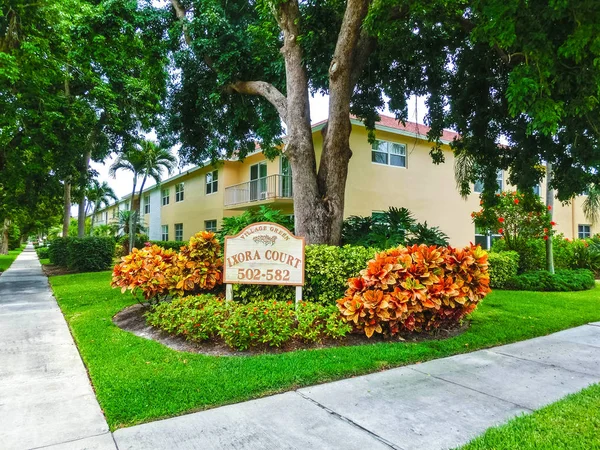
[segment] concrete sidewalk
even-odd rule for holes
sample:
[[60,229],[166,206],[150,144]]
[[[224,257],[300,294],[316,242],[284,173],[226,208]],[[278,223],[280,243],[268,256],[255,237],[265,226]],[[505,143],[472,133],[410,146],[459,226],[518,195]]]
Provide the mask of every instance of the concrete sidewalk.
[[27,449],[43,447],[50,449],[116,449],[114,442],[89,382],[87,374],[64,318],[53,296],[34,249],[29,245],[17,258],[8,270],[0,276],[0,449]]
[[307,388],[279,395],[118,430],[113,434],[119,450],[170,449],[299,449],[447,449],[466,443],[492,426],[500,424],[521,413],[527,413],[600,381],[600,322],[564,331],[548,336],[503,346]]

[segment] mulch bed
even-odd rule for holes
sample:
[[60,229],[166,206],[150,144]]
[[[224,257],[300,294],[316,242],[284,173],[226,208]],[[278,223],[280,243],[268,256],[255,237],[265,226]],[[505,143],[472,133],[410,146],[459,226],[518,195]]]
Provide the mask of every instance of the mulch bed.
[[197,342],[189,341],[181,336],[174,336],[147,324],[144,315],[148,307],[137,304],[126,308],[113,317],[113,323],[122,329],[140,337],[156,341],[174,350],[216,356],[247,356],[261,354],[275,354],[290,351],[345,346],[368,345],[384,342],[392,343],[397,342],[411,343],[432,340],[442,340],[462,334],[471,325],[466,319],[461,326],[451,329],[439,329],[431,333],[402,333],[391,338],[385,338],[380,335],[375,335],[369,339],[363,334],[350,334],[341,340],[328,339],[318,343],[308,344],[295,339],[279,348],[265,346],[251,349],[247,351],[239,351],[233,350],[220,340],[216,340]]
[[47,265],[42,265],[42,269],[45,275],[49,277],[50,276],[62,275],[69,274],[77,273],[76,271],[70,270],[66,267],[58,266],[50,264],[45,264]]

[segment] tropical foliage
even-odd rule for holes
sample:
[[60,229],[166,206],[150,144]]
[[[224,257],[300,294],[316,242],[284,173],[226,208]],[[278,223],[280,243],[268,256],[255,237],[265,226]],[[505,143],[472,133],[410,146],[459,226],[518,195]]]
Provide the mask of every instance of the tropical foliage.
[[403,245],[409,245],[420,244],[444,246],[448,245],[448,236],[438,227],[431,227],[424,223],[418,223],[409,210],[405,208],[390,207],[387,211],[373,214],[372,216],[351,216],[344,221],[342,232],[342,240],[345,244],[358,245],[383,249]]
[[490,290],[487,257],[487,253],[478,246],[473,246],[460,249],[421,245],[409,247],[401,247],[382,252],[369,262],[367,268],[362,270],[359,277],[348,279],[348,289],[344,298],[337,301],[338,307],[344,318],[358,330],[362,330],[369,338],[375,333],[394,335],[401,331],[427,331],[441,327],[455,327],[465,315],[473,311]]
[[239,233],[244,228],[254,223],[261,222],[272,222],[282,225],[293,233],[294,231],[294,223],[293,216],[287,215],[278,210],[274,210],[268,206],[263,205],[257,208],[247,209],[240,215],[228,217],[223,217],[222,226],[218,233],[218,238],[223,243],[225,236],[232,236]]
[[222,263],[219,257],[220,246],[213,233],[207,232],[200,232],[191,238],[189,243],[183,247],[178,253],[172,250],[149,244],[141,249],[134,248],[132,252],[122,258],[120,263],[114,266],[111,287],[120,288],[123,293],[129,290],[135,295],[140,291],[144,300],[155,303],[165,299],[169,295],[181,296],[192,293],[198,293],[211,290],[222,283]]
[[340,317],[335,305],[326,306],[301,302],[296,310],[292,302],[268,301],[256,301],[246,304],[225,301],[219,298],[207,294],[194,297],[186,297],[155,306],[147,315],[148,323],[171,334],[183,336],[188,340],[199,341],[222,339],[229,347],[239,350],[246,350],[252,347],[280,347],[293,340],[311,343],[321,341],[327,338],[341,338],[352,330]]

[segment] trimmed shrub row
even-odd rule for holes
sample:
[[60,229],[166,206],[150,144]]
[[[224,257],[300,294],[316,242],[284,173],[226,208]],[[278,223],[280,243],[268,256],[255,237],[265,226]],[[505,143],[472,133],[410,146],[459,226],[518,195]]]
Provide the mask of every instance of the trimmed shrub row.
[[[359,272],[367,266],[367,262],[376,256],[377,249],[346,245],[342,247],[323,245],[307,245],[306,250],[305,283],[303,290],[303,299],[309,301],[325,304],[334,304],[338,299],[342,298],[347,287],[348,279],[358,276]],[[291,286],[259,285],[240,284],[233,286],[235,300],[244,303],[258,299],[270,301],[276,300],[285,301],[293,301],[295,297],[295,288]]]
[[556,270],[555,275],[543,270],[530,272],[515,276],[506,281],[505,286],[506,289],[533,291],[576,291],[592,289],[595,285],[594,273],[586,269],[579,269],[573,270],[564,269]]
[[112,263],[115,247],[115,242],[113,238],[107,237],[87,237],[81,238],[65,237],[63,238],[57,238],[52,241],[48,249],[48,256],[51,263],[58,266],[67,267],[71,270],[82,272],[100,271],[109,269]]
[[334,305],[325,306],[313,303],[301,302],[296,312],[292,302],[269,301],[257,301],[246,304],[225,301],[212,295],[207,294],[194,297],[187,297],[156,305],[147,315],[147,323],[171,334],[185,336],[187,340],[198,341],[221,339],[233,349],[245,350],[251,347],[264,346],[279,347],[294,339],[309,343],[318,342],[326,338],[341,338],[351,331],[351,327],[343,321]]
[[48,259],[49,257],[49,248],[47,247],[38,247],[36,250],[37,254],[40,259]]
[[500,289],[504,288],[507,281],[511,278],[517,275],[518,271],[520,257],[517,252],[509,251],[497,253],[488,253],[488,263],[489,265],[488,269],[490,278],[490,287]]

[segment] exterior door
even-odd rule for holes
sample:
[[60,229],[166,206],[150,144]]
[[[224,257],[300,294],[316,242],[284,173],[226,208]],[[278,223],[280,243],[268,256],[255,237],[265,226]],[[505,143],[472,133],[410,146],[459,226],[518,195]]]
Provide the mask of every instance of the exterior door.
[[250,201],[254,201],[261,200],[266,198],[267,186],[267,166],[266,161],[250,166]]
[[280,193],[280,197],[287,198],[292,198],[292,178],[291,167],[288,160],[286,156],[281,156],[281,174]]

